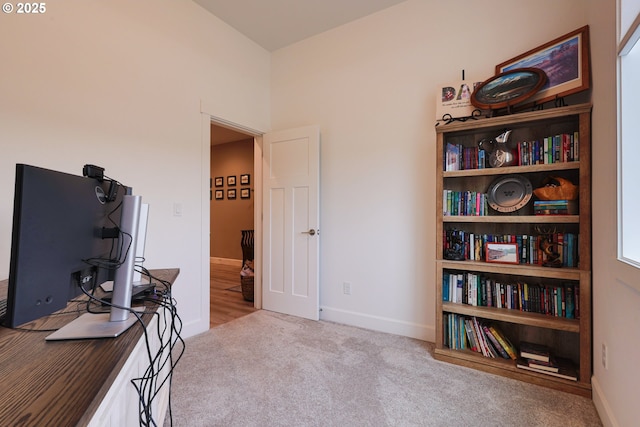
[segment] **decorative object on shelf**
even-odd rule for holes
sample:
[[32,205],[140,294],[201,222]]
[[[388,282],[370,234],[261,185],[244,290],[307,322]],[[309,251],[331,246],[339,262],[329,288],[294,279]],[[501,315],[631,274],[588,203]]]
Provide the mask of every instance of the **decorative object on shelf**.
[[489,155],[488,159],[489,161],[489,165],[493,168],[516,165],[518,160],[514,150],[508,147],[508,139],[512,131],[511,130],[507,130],[494,139],[483,139],[477,143],[480,150],[485,150]]
[[563,262],[561,258],[561,251],[560,247],[563,244],[553,240],[553,235],[557,233],[555,228],[553,229],[543,229],[536,226],[536,230],[539,234],[539,244],[540,248],[544,254],[544,260],[542,265],[546,267],[554,267],[559,268],[563,266]]
[[490,207],[499,212],[513,212],[518,210],[525,206],[531,198],[532,192],[532,185],[528,178],[521,175],[506,175],[498,178],[491,184],[487,193],[488,203]]
[[578,197],[578,193],[579,187],[568,180],[564,178],[556,176],[550,176],[543,181],[543,186],[535,189],[533,192],[536,197],[541,200],[576,200]]
[[490,78],[478,86],[476,88],[471,96],[471,103],[478,108],[489,110],[495,110],[503,108],[509,108],[535,95],[544,85],[547,81],[547,77],[544,71],[538,68],[518,68],[501,73]]
[[481,112],[475,109],[471,103],[471,95],[474,89],[480,82],[465,81],[463,77],[463,80],[443,85],[438,89],[436,104],[436,120],[448,123],[456,120],[465,121],[470,118],[480,117]]
[[533,67],[541,69],[546,73],[548,81],[531,100],[539,104],[575,93],[586,90],[590,87],[589,50],[589,27],[585,26],[513,58],[496,66],[496,74],[507,72],[521,67]]
[[443,253],[443,258],[448,260],[452,260],[461,261],[465,260],[464,242],[458,237],[453,237],[451,242],[450,247],[446,248]]

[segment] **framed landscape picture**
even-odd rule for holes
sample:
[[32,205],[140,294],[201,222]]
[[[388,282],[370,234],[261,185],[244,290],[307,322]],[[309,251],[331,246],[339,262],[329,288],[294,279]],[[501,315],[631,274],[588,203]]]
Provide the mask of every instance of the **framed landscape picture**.
[[574,31],[564,35],[496,66],[495,72],[498,74],[518,68],[538,68],[543,70],[547,77],[547,83],[529,100],[542,103],[586,90],[590,87],[589,46],[589,27],[585,26]]
[[492,243],[488,242],[486,245],[486,262],[493,263],[498,263],[519,264],[518,249],[517,244],[507,243]]
[[481,109],[497,109],[514,105],[527,99],[535,95],[546,82],[547,80],[544,72],[537,68],[519,68],[501,73],[484,82],[475,89],[471,97],[471,103]]

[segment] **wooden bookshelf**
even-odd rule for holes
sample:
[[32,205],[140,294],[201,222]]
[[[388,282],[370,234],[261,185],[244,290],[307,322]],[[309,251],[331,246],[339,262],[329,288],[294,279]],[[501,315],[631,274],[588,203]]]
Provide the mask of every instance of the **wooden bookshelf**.
[[[590,154],[591,136],[590,128],[591,104],[578,105],[447,124],[436,127],[437,147],[436,164],[436,341],[435,358],[444,361],[556,389],[590,397],[592,368],[591,284],[591,162]],[[445,232],[452,229],[463,230],[476,234],[520,234],[532,236],[544,229],[577,234],[577,267],[554,268],[532,263],[504,264],[492,263],[481,260],[448,260],[444,258]],[[486,192],[494,180],[507,175],[524,175],[536,189],[550,176],[562,176],[579,186],[578,215],[533,215],[534,195],[526,205],[514,212],[497,212],[490,208],[485,216],[444,215],[443,190]],[[479,274],[505,281],[525,281],[541,286],[558,286],[568,283],[579,290],[579,318],[569,318],[513,309],[479,306],[456,302],[443,301],[443,278],[453,272]],[[490,358],[470,350],[455,350],[447,346],[446,317],[451,314],[476,318],[493,325],[502,331],[518,349],[520,341],[530,341],[549,346],[555,355],[571,359],[576,365],[579,380],[573,381],[520,369],[512,359]],[[558,134],[579,132],[579,161],[573,161],[521,166],[444,171],[446,143],[456,144],[462,147],[476,147],[479,140],[494,138],[506,130],[512,130],[509,140],[511,148],[521,141],[531,141]]]

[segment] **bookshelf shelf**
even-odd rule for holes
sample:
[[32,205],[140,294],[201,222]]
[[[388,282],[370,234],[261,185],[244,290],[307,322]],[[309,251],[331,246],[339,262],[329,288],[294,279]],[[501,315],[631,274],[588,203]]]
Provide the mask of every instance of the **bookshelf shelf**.
[[477,317],[494,320],[558,330],[577,333],[580,332],[579,320],[556,317],[535,313],[522,312],[503,308],[470,306],[464,304],[447,302],[449,303],[443,303],[442,311],[445,312]]
[[556,224],[569,223],[580,224],[580,217],[577,215],[514,215],[510,216],[504,215],[497,215],[475,216],[468,215],[466,216],[443,216],[443,222],[450,223],[517,223]]
[[443,171],[443,178],[458,178],[480,176],[490,176],[528,173],[551,172],[558,171],[580,169],[580,164],[579,160],[574,162],[569,162],[540,165],[518,166],[495,168],[475,169],[452,171]]
[[568,392],[586,397],[591,397],[591,388],[590,384],[572,381],[524,370],[518,369],[513,361],[502,359],[489,359],[477,353],[467,350],[452,350],[435,348],[435,358],[439,360],[495,374],[509,377],[515,379]]
[[548,278],[550,279],[554,278],[566,280],[582,280],[585,272],[575,268],[564,268],[558,269],[538,266],[536,265],[512,264],[505,264],[489,263],[478,261],[454,261],[444,260],[436,263],[442,268],[450,270],[475,271],[477,272],[496,273],[530,277]]
[[[436,126],[437,149],[436,186],[436,345],[434,355],[436,359],[528,382],[590,397],[592,368],[591,326],[591,129],[591,104],[570,106]],[[517,211],[506,213],[489,210],[487,215],[450,216],[444,214],[443,206],[450,201],[442,196],[453,192],[486,193],[493,181],[507,175],[524,175],[535,188],[542,186],[551,177],[562,177],[579,186],[576,215],[532,215],[535,196]],[[571,152],[576,161],[491,168],[484,164],[477,169],[463,169],[483,160],[479,159],[460,165],[459,170],[450,170],[451,159],[447,153],[450,146],[457,146],[460,153],[474,152],[481,140],[495,138],[506,130],[511,130],[510,145],[532,144],[555,135],[569,135],[580,143]],[[471,340],[464,332],[465,319],[477,319],[479,324],[495,326],[516,348],[525,341],[546,345],[554,355],[572,360],[576,366],[577,382],[519,368],[513,359],[484,357],[482,353],[459,347],[460,340]],[[518,247],[517,262],[510,264],[485,261],[485,243],[496,237],[505,238],[499,243],[530,242],[527,252]],[[462,245],[464,253],[463,260],[444,259],[445,249],[452,247],[451,233],[470,234],[473,245],[466,241]],[[555,244],[556,254],[542,253],[542,235],[577,237],[577,243]],[[521,308],[495,308],[496,295],[491,300],[486,294],[497,289],[496,283],[500,286],[510,286],[509,303]],[[526,299],[528,304],[537,304],[534,310],[527,311],[522,305],[525,299],[521,289],[551,290],[556,293]],[[542,266],[549,256],[557,256],[561,247],[563,251],[561,268]],[[462,301],[450,294],[457,289],[451,283],[463,286]],[[487,305],[470,301],[482,294],[487,298]],[[451,280],[453,276],[464,277],[463,282]],[[519,287],[519,283],[529,283],[529,288]],[[575,318],[571,318],[575,304]],[[468,281],[470,276],[478,282]]]

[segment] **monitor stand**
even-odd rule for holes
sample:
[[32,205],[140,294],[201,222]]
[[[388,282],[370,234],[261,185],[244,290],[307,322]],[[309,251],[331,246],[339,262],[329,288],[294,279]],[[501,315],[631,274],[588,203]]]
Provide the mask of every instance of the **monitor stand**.
[[[96,314],[86,313],[51,334],[45,338],[46,341],[69,340],[104,338],[115,338],[130,328],[139,319],[134,314],[130,314],[126,320],[122,321],[110,321],[110,312]],[[132,309],[142,314],[145,311],[145,307],[137,307]]]
[[[125,252],[126,256],[116,273],[113,286],[112,299],[112,305],[110,313],[102,313],[98,314],[86,313],[79,317],[45,338],[45,341],[86,339],[95,338],[115,338],[127,330],[138,320],[138,316],[131,313],[132,282],[135,258],[135,248],[139,224],[141,197],[132,195],[130,188],[123,198],[120,228],[123,234],[131,237],[131,247]],[[136,311],[145,311],[143,307]]]

